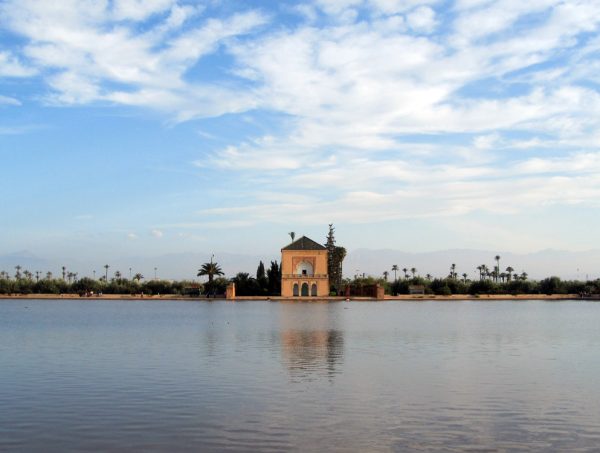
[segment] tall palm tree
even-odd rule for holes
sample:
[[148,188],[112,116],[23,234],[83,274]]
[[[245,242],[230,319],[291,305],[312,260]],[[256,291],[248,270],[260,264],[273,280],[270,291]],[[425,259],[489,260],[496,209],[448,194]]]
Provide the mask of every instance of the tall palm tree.
[[15,266],[16,271],[15,276],[15,277],[17,280],[21,278],[21,272],[20,272],[22,268],[20,265],[19,265]]
[[415,278],[417,270],[414,266],[413,268],[410,269],[411,273],[412,273],[412,277]]
[[477,268],[475,269],[477,269],[479,273],[479,276],[480,282],[483,278],[483,266],[479,265],[481,266],[477,266]]
[[[294,242],[295,236],[295,232],[292,231],[292,232],[287,233],[290,235],[292,242]],[[211,261],[212,263],[212,258]]]
[[389,280],[388,279],[389,272],[388,271],[384,271],[383,274],[385,281]]
[[62,266],[62,277],[63,281],[65,280],[66,276],[66,267],[64,266]]
[[432,275],[428,273],[428,275],[427,273],[425,277],[427,280],[431,280],[432,279]]
[[456,264],[452,263],[454,264],[451,264],[451,270],[450,275],[452,279],[456,279],[457,274],[456,273]]
[[408,279],[408,270],[407,268],[403,268],[402,270],[404,274],[404,278],[407,279]]
[[120,271],[118,269],[114,274],[115,279],[120,279],[122,275]]
[[144,277],[141,273],[137,273],[133,276],[133,280],[135,280],[139,283],[141,279],[144,279]]
[[514,271],[514,269],[510,266],[506,268],[507,276],[508,281],[510,282],[512,278],[512,274]]
[[481,271],[482,275],[486,278],[488,278],[490,274],[487,265],[483,264],[481,266]]
[[224,275],[224,274],[217,262],[213,262],[213,257],[211,257],[211,261],[202,265],[198,272],[197,276],[208,276],[209,283],[212,283],[215,275],[217,276]]
[[52,272],[48,271],[46,274],[46,278],[47,280],[51,280],[53,277],[53,276]]
[[500,258],[501,258],[498,254],[497,256],[496,254],[495,259],[497,263],[497,270],[496,283],[498,280],[498,276],[500,272]]
[[527,280],[528,276],[528,275],[524,270],[521,274],[520,278],[524,281]]
[[399,269],[398,265],[396,264],[394,264],[391,269],[394,273],[394,281],[397,281],[397,272]]
[[108,281],[108,270],[110,266],[107,264],[106,263],[103,267],[105,268],[105,281]]

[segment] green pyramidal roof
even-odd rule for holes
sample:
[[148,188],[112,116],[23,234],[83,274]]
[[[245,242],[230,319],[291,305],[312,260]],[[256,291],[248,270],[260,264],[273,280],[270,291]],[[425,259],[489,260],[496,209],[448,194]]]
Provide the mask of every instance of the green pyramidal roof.
[[320,244],[305,236],[303,236],[296,240],[282,249],[283,250],[326,250],[326,247]]

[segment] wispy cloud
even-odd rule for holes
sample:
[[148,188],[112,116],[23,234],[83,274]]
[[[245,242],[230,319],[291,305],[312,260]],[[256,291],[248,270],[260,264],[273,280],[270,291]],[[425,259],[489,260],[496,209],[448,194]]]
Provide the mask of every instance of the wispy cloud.
[[[236,91],[215,83],[190,81],[186,79],[188,70],[204,57],[212,53],[229,38],[247,33],[266,21],[260,13],[252,11],[234,14],[229,17],[205,19],[189,27],[181,28],[185,21],[198,14],[201,9],[179,4],[173,0],[96,2],[70,0],[58,3],[47,3],[31,0],[5,1],[0,10],[11,29],[28,40],[22,51],[23,57],[37,70],[47,74],[46,79],[53,92],[48,98],[51,103],[76,104],[104,101],[163,110],[182,120],[200,116],[211,116],[252,107],[252,101],[246,96],[239,96]],[[0,54],[0,70],[27,76],[26,70],[10,55]],[[140,23],[146,24],[148,31],[138,32]],[[150,17],[154,20],[150,25],[146,22]]]
[[[103,102],[162,110],[173,123],[201,118],[230,119],[228,126],[214,131],[204,124],[198,136],[213,147],[190,160],[199,171],[209,169],[227,177],[216,183],[231,195],[219,201],[220,208],[200,211],[210,221],[178,223],[174,228],[205,228],[268,223],[323,223],[332,220],[359,222],[417,217],[461,216],[473,212],[508,213],[525,212],[535,206],[582,204],[595,207],[600,193],[600,37],[600,3],[594,0],[567,2],[556,0],[457,0],[453,2],[405,0],[316,0],[297,7],[279,6],[298,15],[292,23],[279,18],[279,7],[230,11],[208,3],[203,8],[173,0],[96,2],[86,1],[44,2],[17,0],[3,2],[0,10],[12,32],[25,40],[20,48],[0,52],[0,75],[41,77],[51,92],[45,101],[65,105]],[[276,120],[244,136],[227,128],[261,116],[271,114]],[[229,186],[232,177],[241,180],[268,179],[268,186],[252,188],[238,197]],[[19,101],[6,96],[5,105]]]
[[18,99],[11,97],[0,95],[0,105],[8,105],[17,106],[21,105],[21,103]]

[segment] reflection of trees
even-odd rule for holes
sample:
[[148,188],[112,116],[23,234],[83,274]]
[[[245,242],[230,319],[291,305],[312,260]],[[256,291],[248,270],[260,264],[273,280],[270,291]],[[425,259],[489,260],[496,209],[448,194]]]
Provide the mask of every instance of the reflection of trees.
[[339,330],[300,330],[288,329],[281,332],[281,340],[284,360],[290,371],[293,375],[300,376],[306,376],[312,373],[325,372],[330,376],[336,373],[336,365],[342,361],[343,357],[343,333]]

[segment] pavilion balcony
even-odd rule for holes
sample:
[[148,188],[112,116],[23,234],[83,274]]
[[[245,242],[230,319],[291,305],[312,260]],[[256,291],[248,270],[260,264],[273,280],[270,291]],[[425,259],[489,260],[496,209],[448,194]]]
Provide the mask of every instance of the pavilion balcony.
[[292,279],[296,278],[300,279],[304,278],[319,279],[326,279],[328,278],[328,274],[283,274],[282,276],[283,278]]

